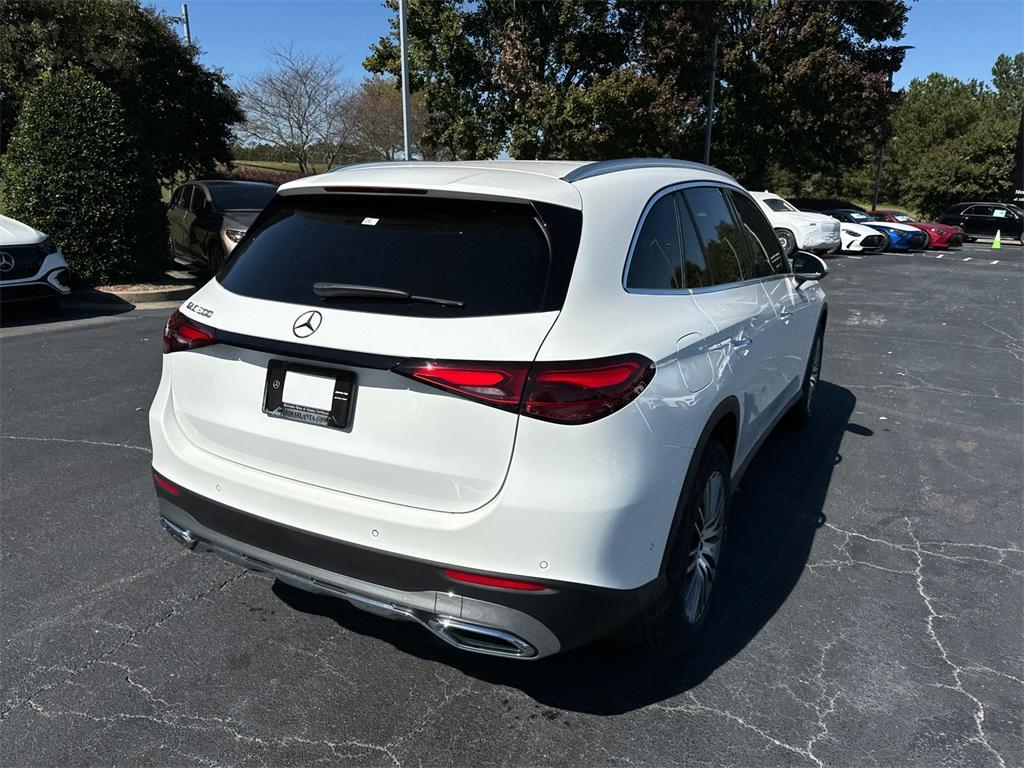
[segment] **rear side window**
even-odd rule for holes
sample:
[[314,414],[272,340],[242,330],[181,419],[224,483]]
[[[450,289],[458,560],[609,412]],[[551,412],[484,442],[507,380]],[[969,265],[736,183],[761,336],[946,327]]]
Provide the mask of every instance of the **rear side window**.
[[739,192],[730,190],[729,194],[742,223],[749,246],[749,251],[752,260],[745,272],[749,277],[761,278],[789,272],[789,268],[773,229],[754,201]]
[[683,288],[683,264],[679,239],[678,219],[674,194],[667,194],[658,199],[647,212],[634,245],[626,282],[626,288],[648,290],[670,290]]
[[694,221],[700,239],[704,247],[705,267],[708,277],[716,284],[739,282],[750,276],[744,273],[744,259],[747,246],[744,233],[734,220],[731,209],[719,188],[708,187],[686,189],[683,194]]
[[964,211],[964,215],[982,216],[986,216],[990,217],[994,215],[994,208],[991,206],[976,205]]
[[[236,251],[217,278],[226,289],[241,295],[277,301],[383,314],[425,317],[461,317],[526,313],[561,309],[579,244],[581,212],[552,205],[384,195],[314,195],[276,197],[250,230],[250,236]],[[317,281],[394,289],[414,295],[464,302],[461,308],[403,300],[352,298],[322,299],[312,289]]]

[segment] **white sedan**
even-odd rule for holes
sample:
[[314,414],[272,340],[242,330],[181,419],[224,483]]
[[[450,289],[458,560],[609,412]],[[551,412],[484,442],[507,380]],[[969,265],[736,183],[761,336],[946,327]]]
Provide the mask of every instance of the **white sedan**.
[[0,301],[9,301],[51,299],[68,295],[71,291],[69,270],[64,257],[51,238],[39,231],[14,219],[0,215]]

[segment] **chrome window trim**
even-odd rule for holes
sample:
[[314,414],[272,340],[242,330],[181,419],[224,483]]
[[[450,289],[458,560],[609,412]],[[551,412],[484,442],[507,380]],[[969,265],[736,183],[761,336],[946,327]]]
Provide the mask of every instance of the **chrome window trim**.
[[[630,288],[627,284],[629,269],[635,253],[636,244],[649,212],[662,197],[688,188],[703,187],[716,187],[737,191],[754,200],[742,187],[711,179],[675,183],[659,189],[648,201],[641,214],[631,239],[621,278],[621,286],[626,293],[640,295],[666,295],[670,296],[691,295],[706,293],[791,277],[793,273],[780,274],[694,288],[666,289],[652,289]],[[726,199],[727,204],[732,208],[731,200]],[[686,254],[681,254],[685,263]]]

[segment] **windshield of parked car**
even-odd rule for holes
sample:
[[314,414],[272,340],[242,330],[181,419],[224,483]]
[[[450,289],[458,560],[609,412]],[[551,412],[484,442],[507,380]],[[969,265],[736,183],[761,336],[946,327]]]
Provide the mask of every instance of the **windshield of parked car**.
[[219,210],[262,210],[270,201],[276,192],[276,188],[272,185],[254,184],[209,184],[214,207]]
[[901,211],[892,211],[891,214],[898,222],[907,223],[915,221],[913,217],[906,213]]
[[862,212],[851,210],[847,211],[840,212],[845,215],[850,219],[857,222],[864,222],[873,221],[872,217]]
[[766,198],[762,201],[773,211],[778,212],[799,212],[796,208],[786,201],[780,198]]

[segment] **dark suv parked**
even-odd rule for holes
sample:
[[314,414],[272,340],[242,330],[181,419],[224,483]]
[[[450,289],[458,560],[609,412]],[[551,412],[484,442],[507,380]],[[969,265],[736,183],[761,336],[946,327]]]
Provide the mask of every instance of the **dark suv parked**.
[[1024,211],[1012,204],[977,202],[962,202],[948,208],[938,219],[940,223],[959,226],[971,235],[995,235],[997,231],[1003,236],[1021,239],[1024,228]]
[[276,193],[276,186],[264,183],[233,181],[193,181],[183,185],[173,192],[168,210],[170,252],[176,262],[206,271],[217,271],[259,213]]

